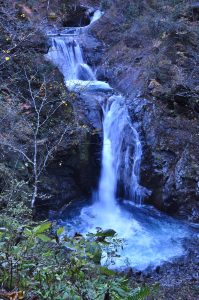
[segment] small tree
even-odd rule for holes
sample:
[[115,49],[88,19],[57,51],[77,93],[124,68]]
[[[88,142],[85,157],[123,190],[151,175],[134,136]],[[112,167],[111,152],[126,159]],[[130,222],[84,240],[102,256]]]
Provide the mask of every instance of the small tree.
[[[33,189],[31,205],[33,208],[38,192],[38,182],[49,161],[53,156],[56,150],[63,140],[64,139],[69,142],[69,138],[67,134],[74,130],[74,126],[63,121],[53,129],[52,123],[58,121],[54,120],[58,111],[60,112],[61,106],[68,106],[67,102],[59,98],[57,99],[49,99],[47,92],[47,84],[44,76],[43,81],[38,88],[33,90],[33,85],[37,82],[36,74],[29,77],[25,70],[25,77],[27,81],[27,95],[25,98],[23,94],[19,95],[23,102],[19,104],[21,111],[24,124],[27,128],[28,132],[27,141],[25,144],[19,144],[15,139],[14,135],[10,134],[2,134],[0,138],[0,144],[5,147],[6,147],[11,151],[19,153],[23,158],[30,171],[33,183]],[[49,86],[50,89],[53,86]]]
[[[6,165],[10,161],[22,163],[24,167],[26,175],[25,181],[32,188],[31,205],[33,208],[38,192],[38,183],[48,163],[62,143],[68,144],[71,139],[70,133],[75,130],[72,110],[67,100],[67,96],[65,87],[62,78],[56,70],[51,68],[44,60],[44,54],[46,50],[45,38],[40,32],[39,28],[45,20],[41,20],[39,24],[34,24],[34,20],[29,19],[31,12],[25,5],[15,5],[12,0],[0,5],[0,28],[1,34],[0,41],[2,46],[0,53],[0,93],[1,107],[0,114],[1,118],[0,127],[0,144],[2,151],[2,163]],[[13,176],[18,172],[12,166]],[[13,194],[13,188],[9,192],[9,199]],[[16,174],[16,181],[13,177],[13,183],[19,181]],[[9,188],[7,184],[6,189]]]

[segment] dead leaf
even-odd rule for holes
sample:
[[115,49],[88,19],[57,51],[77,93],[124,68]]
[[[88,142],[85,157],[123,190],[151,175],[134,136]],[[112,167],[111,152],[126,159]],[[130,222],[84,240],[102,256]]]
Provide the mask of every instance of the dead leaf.
[[24,298],[24,292],[22,291],[16,292],[12,292],[0,291],[0,297],[3,297],[4,299],[13,300],[23,300]]

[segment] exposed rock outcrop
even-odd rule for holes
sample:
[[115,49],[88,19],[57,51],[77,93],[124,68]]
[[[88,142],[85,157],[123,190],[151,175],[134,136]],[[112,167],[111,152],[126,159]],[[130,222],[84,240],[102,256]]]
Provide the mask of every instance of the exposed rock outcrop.
[[[198,178],[199,166],[199,141],[198,137],[199,121],[198,62],[198,45],[199,37],[196,28],[198,24],[197,13],[197,2],[193,6],[187,5],[170,5],[157,7],[153,1],[142,1],[131,3],[127,0],[121,4],[117,1],[108,6],[105,14],[92,30],[93,34],[102,42],[104,53],[97,72],[99,78],[106,78],[117,88],[126,95],[130,113],[132,117],[132,121],[137,122],[140,129],[144,151],[142,170],[142,184],[153,191],[152,195],[146,201],[167,212],[187,218],[192,221],[199,222],[199,214]],[[193,14],[190,19],[190,10]],[[109,34],[106,33],[109,27]]]

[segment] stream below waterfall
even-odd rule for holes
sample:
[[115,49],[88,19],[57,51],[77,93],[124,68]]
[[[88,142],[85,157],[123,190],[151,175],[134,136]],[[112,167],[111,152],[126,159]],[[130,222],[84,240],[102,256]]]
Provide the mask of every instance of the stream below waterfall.
[[[144,198],[150,191],[140,185],[140,168],[142,156],[142,147],[138,132],[129,117],[124,97],[113,90],[107,82],[98,81],[92,68],[88,66],[84,59],[82,50],[79,41],[82,34],[86,35],[89,25],[84,28],[67,28],[58,34],[48,34],[51,41],[51,46],[46,58],[59,68],[64,76],[66,87],[71,91],[85,94],[87,98],[91,98],[94,93],[98,98],[103,114],[103,144],[101,170],[101,174],[99,181],[98,190],[93,193],[93,198],[82,202],[74,202],[71,207],[65,210],[60,217],[60,223],[67,227],[71,233],[78,232],[84,234],[88,232],[95,232],[96,228],[109,229],[114,229],[122,240],[124,244],[118,256],[113,263],[113,267],[122,267],[131,266],[137,269],[142,270],[150,266],[156,266],[164,262],[172,259],[185,253],[182,243],[184,238],[190,235],[190,231],[186,225],[177,221],[170,217],[157,211],[153,208],[142,204]],[[101,15],[98,10],[92,18],[91,23],[96,22]],[[118,186],[122,187],[124,199],[118,199]]]

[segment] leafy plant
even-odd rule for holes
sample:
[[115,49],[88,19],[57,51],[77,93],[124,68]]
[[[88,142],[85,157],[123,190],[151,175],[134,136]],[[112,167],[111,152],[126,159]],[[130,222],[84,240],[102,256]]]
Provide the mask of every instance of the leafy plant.
[[[100,230],[95,234],[89,234],[86,238],[80,235],[69,237],[64,233],[65,229],[54,226],[49,222],[45,222],[35,226],[19,226],[19,224],[11,224],[10,220],[5,219],[1,222],[0,235],[0,258],[1,262],[0,269],[0,283],[5,292],[9,292],[16,291],[22,293],[27,300],[31,297],[37,297],[34,299],[50,299],[57,300],[70,299],[105,300],[109,295],[109,299],[143,299],[150,294],[150,288],[140,288],[132,289],[129,284],[128,280],[118,274],[114,271],[100,265],[100,259],[105,248],[115,249],[118,245],[114,246],[115,232],[110,230],[105,232]],[[116,254],[111,250],[112,255]]]

